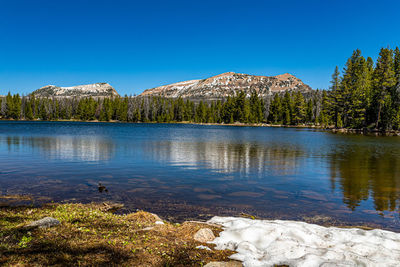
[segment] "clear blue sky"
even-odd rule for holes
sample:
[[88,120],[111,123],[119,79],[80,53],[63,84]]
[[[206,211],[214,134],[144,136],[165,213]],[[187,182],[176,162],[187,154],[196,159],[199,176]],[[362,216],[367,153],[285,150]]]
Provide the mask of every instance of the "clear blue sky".
[[224,1],[190,1],[117,1],[54,0],[48,1],[34,0],[0,0],[0,94],[5,94],[9,91],[26,94],[31,91],[48,84],[67,86],[98,82],[109,82],[122,94],[137,94],[145,89],[183,80],[202,78],[229,71],[260,75],[275,75],[287,72],[294,74],[314,88],[327,88],[335,65],[342,66],[355,48],[361,49],[364,55],[376,58],[380,48],[400,46],[400,1],[337,0],[303,1],[238,1],[234,0]]

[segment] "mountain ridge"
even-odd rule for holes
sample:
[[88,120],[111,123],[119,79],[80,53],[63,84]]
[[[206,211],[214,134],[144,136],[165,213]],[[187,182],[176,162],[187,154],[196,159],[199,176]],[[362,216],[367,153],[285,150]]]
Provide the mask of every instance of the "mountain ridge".
[[[249,96],[254,90],[259,96],[264,97],[270,96],[275,92],[296,91],[300,91],[304,93],[311,92],[312,88],[293,75],[288,73],[272,76],[253,75],[231,72],[226,72],[203,79],[188,80],[160,86],[145,90],[138,97],[158,96],[170,98],[175,98],[179,97],[186,98],[195,98],[218,99],[225,98],[236,94],[240,91],[244,91]],[[31,93],[39,97],[110,97],[119,96],[118,92],[108,83],[94,83],[92,84],[80,85],[68,87],[61,87],[53,85],[47,85],[36,90]]]
[[76,97],[74,96],[83,97],[90,97],[88,96],[97,97],[105,97],[120,96],[117,92],[110,84],[106,83],[94,83],[92,84],[80,85],[68,87],[61,87],[53,85],[47,85],[36,90],[32,92],[35,96],[42,97]]
[[312,88],[293,75],[286,73],[274,76],[269,76],[253,75],[231,72],[226,72],[204,79],[198,79],[178,82],[157,87],[145,90],[138,96],[156,96],[169,97],[198,98],[222,98],[233,95],[239,91],[244,91],[248,96],[254,90],[261,96],[266,96],[270,95],[274,92],[288,91],[298,91],[307,92],[312,91]]

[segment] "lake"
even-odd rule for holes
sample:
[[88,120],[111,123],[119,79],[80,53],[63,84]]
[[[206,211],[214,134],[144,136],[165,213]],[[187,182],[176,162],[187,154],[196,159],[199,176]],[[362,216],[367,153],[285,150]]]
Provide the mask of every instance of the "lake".
[[[210,126],[185,124],[143,124],[66,122],[14,122],[0,121],[0,195],[28,194],[32,196],[34,205],[52,201],[59,202],[73,202],[112,201],[124,203],[127,213],[139,209],[154,212],[169,220],[178,221],[189,219],[207,219],[214,215],[239,215],[243,213],[270,219],[294,219],[323,224],[346,225],[365,225],[400,231],[399,207],[400,203],[400,138],[334,134],[328,131],[293,128]],[[98,190],[98,182],[107,187],[107,192]]]

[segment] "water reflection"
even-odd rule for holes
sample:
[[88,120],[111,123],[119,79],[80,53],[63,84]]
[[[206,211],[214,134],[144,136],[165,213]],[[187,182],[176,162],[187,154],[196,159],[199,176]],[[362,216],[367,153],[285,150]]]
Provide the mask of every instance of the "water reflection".
[[354,145],[337,148],[330,156],[330,162],[332,186],[334,188],[339,183],[343,196],[343,201],[351,210],[355,210],[362,202],[371,198],[374,203],[375,210],[380,211],[394,211],[399,207],[400,191],[400,158],[396,149],[387,147]]
[[164,161],[181,166],[187,166],[193,168],[202,168],[207,167],[219,172],[228,173],[238,173],[245,174],[256,173],[262,175],[289,175],[295,173],[296,169],[300,164],[304,157],[305,153],[301,146],[295,145],[283,147],[275,144],[265,143],[237,143],[191,142],[165,141],[163,142],[156,142],[146,143],[144,148],[147,154],[159,161]]
[[[200,210],[209,209],[203,216],[215,214],[236,215],[241,211],[272,218],[300,219],[304,216],[322,215],[342,220],[392,225],[400,229],[392,220],[397,220],[400,202],[400,138],[377,138],[342,136],[321,132],[290,129],[229,127],[152,124],[94,124],[72,123],[0,123],[0,194],[29,194],[56,200],[90,201],[105,200],[121,201],[133,208],[152,209],[156,212],[183,214],[187,212],[200,216]],[[379,217],[378,212],[385,214]]]
[[115,144],[110,139],[106,139],[98,136],[68,136],[58,136],[54,137],[50,136],[43,137],[27,136],[8,136],[5,138],[9,151],[15,151],[26,147],[30,147],[33,149],[39,149],[42,154],[47,158],[65,160],[69,161],[73,160],[86,161],[102,161],[109,160],[114,155],[115,149]]

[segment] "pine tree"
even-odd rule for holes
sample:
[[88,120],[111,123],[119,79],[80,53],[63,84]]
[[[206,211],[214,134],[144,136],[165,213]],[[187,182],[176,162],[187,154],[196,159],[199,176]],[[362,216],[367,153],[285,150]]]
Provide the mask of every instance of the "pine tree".
[[396,80],[394,68],[394,64],[392,55],[392,51],[388,48],[382,48],[380,52],[377,60],[376,67],[373,74],[373,78],[372,82],[374,98],[374,108],[376,112],[376,117],[375,128],[378,129],[380,128],[386,130],[389,126],[388,115],[391,103],[391,91],[396,84]]
[[361,128],[366,126],[367,111],[369,107],[371,91],[371,75],[368,64],[364,57],[359,56],[354,63],[354,78],[353,85],[351,93],[351,102],[350,106],[351,112],[351,122],[350,127],[355,128]]
[[33,120],[34,117],[33,114],[31,99],[29,99],[26,104],[25,107],[25,112],[24,110],[25,117],[24,115],[25,119],[29,120]]
[[400,51],[399,47],[395,47],[397,48],[394,51],[394,72],[395,70],[396,81],[397,85],[400,84]]
[[6,97],[6,118],[11,119],[9,118],[13,118],[14,103],[13,98],[10,92],[9,91]]
[[17,94],[13,96],[13,110],[12,115],[13,119],[18,120],[20,119],[21,115],[21,106],[22,102],[20,97],[19,94]]
[[314,100],[310,99],[307,101],[306,108],[306,122],[310,124],[314,122],[313,117],[314,117],[313,114],[314,108],[313,101]]
[[180,96],[176,101],[176,105],[174,105],[174,120],[179,121],[183,121],[184,117],[184,102]]
[[235,106],[232,97],[228,96],[222,107],[222,119],[224,123],[233,123],[234,121],[233,113],[234,113]]
[[400,130],[400,50],[398,46],[394,51],[394,68],[396,80],[396,84],[393,90],[392,89],[393,99],[393,126],[396,130]]
[[48,120],[49,116],[48,117],[47,106],[47,99],[41,99],[40,112],[39,110],[40,115],[39,116],[41,120]]
[[352,126],[354,127],[354,112],[355,108],[358,108],[358,103],[354,102],[355,98],[357,89],[356,83],[357,79],[357,73],[359,70],[359,62],[362,58],[360,49],[356,49],[348,60],[344,69],[344,73],[343,78],[341,84],[341,89],[343,97],[343,111],[342,109],[343,120],[345,127]]
[[294,96],[294,123],[297,124],[303,123],[305,119],[306,114],[306,110],[304,98],[302,93],[299,90]]
[[287,91],[286,91],[282,101],[282,110],[283,124],[288,125],[292,124],[292,114],[293,114],[292,110],[293,106],[292,102],[292,98],[289,92]]
[[280,96],[276,93],[274,96],[272,103],[271,101],[269,116],[269,122],[275,123],[281,123],[282,121],[282,105]]
[[206,105],[202,102],[204,101],[200,101],[196,109],[195,121],[200,123],[204,123],[207,122],[207,114]]
[[328,91],[323,90],[322,94],[321,109],[318,120],[321,125],[325,127],[329,126],[330,122],[330,118],[329,113],[330,113],[329,102],[329,98],[327,92]]
[[258,96],[257,92],[254,89],[251,94],[249,102],[250,108],[250,115],[249,119],[251,123],[259,123],[263,121],[263,107],[261,99]]
[[343,93],[342,88],[340,82],[340,73],[338,67],[337,65],[332,76],[330,91],[331,90],[329,102],[330,108],[330,113],[333,119],[336,128],[339,128],[338,121],[342,119],[341,118],[343,110],[344,103],[343,100]]

